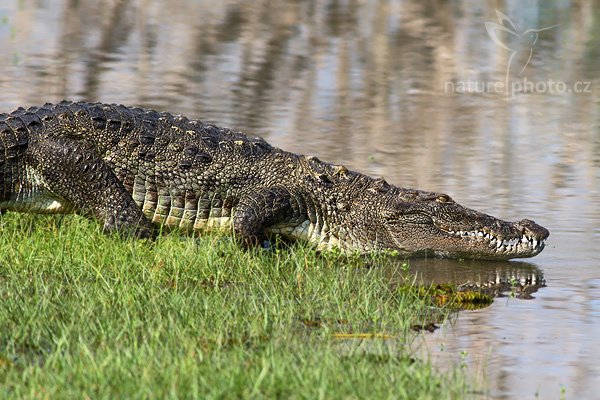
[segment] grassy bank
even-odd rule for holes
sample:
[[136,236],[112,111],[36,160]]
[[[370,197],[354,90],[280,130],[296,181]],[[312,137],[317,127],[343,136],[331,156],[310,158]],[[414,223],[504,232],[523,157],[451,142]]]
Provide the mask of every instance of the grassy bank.
[[412,334],[409,327],[439,318],[439,312],[409,294],[393,288],[378,268],[366,268],[364,260],[332,255],[320,255],[300,244],[279,251],[241,251],[229,237],[212,235],[196,240],[175,235],[164,236],[154,243],[127,240],[101,235],[97,224],[75,216],[53,217],[7,214],[0,219],[0,395],[4,398],[277,398],[459,398],[465,389],[460,373],[440,375],[405,350]]

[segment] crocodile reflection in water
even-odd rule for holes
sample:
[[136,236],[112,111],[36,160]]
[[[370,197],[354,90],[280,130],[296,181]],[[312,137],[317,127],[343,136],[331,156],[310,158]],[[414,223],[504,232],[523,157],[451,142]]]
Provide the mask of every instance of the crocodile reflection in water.
[[394,285],[404,285],[412,283],[426,287],[440,285],[444,287],[452,287],[455,292],[475,292],[495,298],[511,296],[520,299],[532,299],[535,292],[547,285],[542,271],[536,265],[525,262],[496,262],[490,261],[486,262],[466,261],[458,263],[456,261],[440,259],[429,259],[427,260],[411,260],[408,270],[399,274],[397,265],[389,265],[385,267],[393,276]]

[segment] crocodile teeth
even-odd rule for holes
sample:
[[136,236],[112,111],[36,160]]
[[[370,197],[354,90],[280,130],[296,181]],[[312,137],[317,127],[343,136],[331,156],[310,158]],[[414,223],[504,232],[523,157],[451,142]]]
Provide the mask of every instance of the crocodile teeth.
[[480,230],[466,231],[460,230],[456,231],[450,229],[447,233],[454,236],[465,238],[473,238],[479,240],[483,240],[487,241],[490,247],[496,250],[496,252],[514,252],[521,251],[527,248],[537,249],[544,246],[544,240],[538,241],[536,238],[530,237],[524,234],[520,237],[507,238],[503,239],[498,238],[489,233],[484,232]]

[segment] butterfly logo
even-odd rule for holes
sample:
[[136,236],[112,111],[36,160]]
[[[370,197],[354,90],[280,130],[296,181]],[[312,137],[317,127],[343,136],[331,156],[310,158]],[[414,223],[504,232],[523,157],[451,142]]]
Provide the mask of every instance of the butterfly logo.
[[[513,22],[504,14],[496,9],[496,14],[500,23],[490,22],[485,22],[485,26],[488,33],[494,42],[501,47],[511,52],[508,63],[506,73],[506,81],[508,84],[508,79],[512,64],[516,60],[520,61],[522,66],[517,75],[521,75],[531,61],[534,47],[537,42],[540,32],[554,28],[560,25],[555,25],[539,29],[529,29],[520,33]],[[507,42],[502,40],[501,36],[501,32],[509,33],[508,37],[513,39]],[[522,61],[526,58],[526,61]]]

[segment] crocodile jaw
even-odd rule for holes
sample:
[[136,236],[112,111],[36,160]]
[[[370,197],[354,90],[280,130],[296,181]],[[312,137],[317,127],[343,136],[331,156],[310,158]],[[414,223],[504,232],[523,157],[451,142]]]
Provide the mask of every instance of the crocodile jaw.
[[[472,247],[487,247],[485,255],[480,258],[493,259],[503,259],[532,257],[540,253],[544,248],[548,234],[535,235],[530,232],[518,232],[513,235],[505,237],[498,236],[486,229],[464,230],[450,230],[446,231],[440,228],[449,238],[457,238],[463,242],[465,246]],[[443,251],[438,251],[439,255],[443,255],[447,256],[460,254],[460,252],[449,254]],[[469,253],[469,257],[473,259],[473,253]]]
[[439,256],[458,258],[501,260],[532,257],[540,253],[545,248],[545,242],[549,235],[548,230],[530,220],[525,219],[518,222],[508,222],[497,219],[491,216],[468,210],[473,215],[478,215],[472,228],[462,224],[452,227],[433,219],[431,224],[436,232],[432,237],[432,252]]

